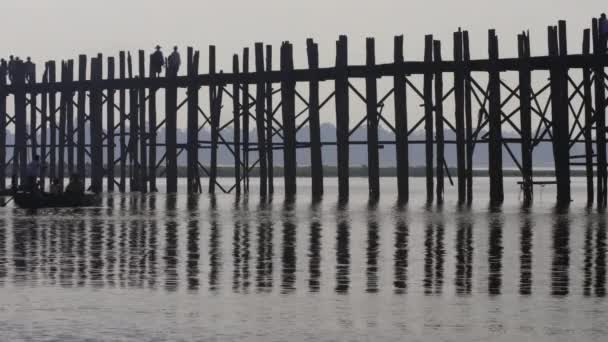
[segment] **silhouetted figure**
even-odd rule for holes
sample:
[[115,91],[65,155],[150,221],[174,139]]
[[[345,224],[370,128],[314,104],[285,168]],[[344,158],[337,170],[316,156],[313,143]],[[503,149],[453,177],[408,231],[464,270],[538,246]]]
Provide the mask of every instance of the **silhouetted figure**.
[[33,159],[27,166],[26,171],[27,183],[26,185],[30,191],[34,189],[36,185],[37,180],[40,176],[42,172],[42,165],[40,162],[40,157],[36,154]]
[[602,43],[601,46],[605,47],[607,41],[608,41],[607,36],[608,38],[608,21],[605,13],[602,13],[599,19],[598,26],[600,37]]
[[35,79],[35,64],[32,62],[30,57],[26,57],[28,58],[24,64],[25,70],[25,78],[26,82],[31,83],[33,83]]
[[65,190],[66,195],[67,194],[78,195],[82,195],[84,187],[80,180],[80,178],[78,174],[73,174],[70,178],[70,180]]
[[158,77],[161,72],[162,68],[164,65],[164,58],[163,54],[161,50],[161,47],[162,46],[158,45],[155,47],[156,51],[151,55],[151,65],[152,73],[153,77]]
[[62,187],[58,178],[54,178],[50,187],[50,193],[54,195],[58,195],[62,193]]
[[169,77],[176,77],[178,73],[181,63],[181,58],[177,46],[175,46],[173,51],[169,56],[167,62],[167,72]]
[[1,60],[0,58],[0,84],[5,84],[7,83],[8,69],[8,64],[6,60],[2,58]]
[[16,68],[15,64],[15,60],[13,55],[10,55],[8,65],[8,74],[10,82],[13,83],[13,81],[15,73],[15,68]]

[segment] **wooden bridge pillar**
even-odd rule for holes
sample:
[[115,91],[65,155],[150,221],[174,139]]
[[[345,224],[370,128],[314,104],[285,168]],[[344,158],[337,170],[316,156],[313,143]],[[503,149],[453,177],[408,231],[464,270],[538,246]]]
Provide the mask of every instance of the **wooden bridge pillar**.
[[102,129],[102,91],[99,87],[98,83],[102,77],[102,56],[99,55],[91,60],[91,80],[93,84],[90,93],[90,108],[89,115],[90,119],[91,165],[91,192],[98,193],[102,191],[103,173]]
[[319,67],[318,46],[312,39],[307,39],[307,46],[308,65],[311,72],[311,79],[309,82],[309,120],[311,168],[312,195],[313,199],[320,199],[323,195],[323,171],[320,127],[319,90],[318,67]]
[[[585,66],[583,69],[583,99],[585,123],[584,130],[585,152],[586,179],[587,191],[587,206],[592,207],[594,200],[594,185],[593,150],[592,134],[593,118],[591,70],[590,66]],[[583,43],[583,54],[588,57],[590,56],[590,42],[591,38],[589,29],[584,30]]]
[[[70,88],[67,93],[66,110],[66,136],[67,154],[67,158],[68,176],[71,176],[75,172],[74,157],[75,142],[74,129],[74,90]],[[72,83],[74,80],[74,62],[71,58],[70,60],[68,60],[66,65],[67,71],[68,82]]]
[[[241,133],[240,131],[241,127],[240,122],[241,109],[240,96],[240,85],[239,81],[234,81],[232,85],[232,93],[233,125],[233,135],[234,157],[234,168],[235,190],[236,194],[240,196],[241,190],[241,148],[240,137]],[[233,74],[239,74],[239,63],[238,54],[233,54]]]
[[[242,131],[243,161],[243,178],[244,192],[249,194],[249,136],[250,104],[249,83],[245,82],[243,85],[242,98]],[[245,74],[249,73],[249,49],[244,47],[243,54],[243,73]]]
[[18,175],[21,184],[25,184],[26,180],[27,155],[26,144],[26,95],[24,85],[25,87],[25,65],[21,62],[15,62],[15,67],[12,85],[15,87],[14,96],[15,135],[15,137],[13,164],[13,175]]
[[605,208],[607,196],[607,182],[608,180],[606,160],[606,120],[605,79],[606,75],[601,60],[604,56],[606,52],[606,43],[599,33],[598,21],[594,18],[593,23],[593,36],[595,61],[594,66],[595,111],[597,170],[597,204],[598,208]]
[[[268,191],[269,195],[274,194],[274,167],[273,156],[274,152],[273,139],[273,120],[274,116],[273,103],[273,89],[271,81],[267,81],[265,86],[266,88],[265,92],[266,100],[266,152],[267,157]],[[266,71],[268,72],[272,71],[272,45],[266,45],[266,54],[265,58],[266,62]]]
[[[83,88],[78,89],[77,102],[77,135],[78,139],[77,150],[77,171],[82,180],[83,191],[85,187],[86,172],[85,155],[85,116],[86,114],[85,109],[86,97],[87,91]],[[79,81],[86,81],[87,57],[86,55],[80,55],[78,64],[79,72]],[[52,121],[49,126],[52,128],[53,124]]]
[[[379,117],[378,113],[377,86],[377,76],[368,71],[366,78],[367,132],[368,148],[368,179],[369,195],[370,199],[374,201],[378,199],[380,195],[379,184],[379,157],[378,134],[378,125]],[[366,66],[371,70],[375,65],[375,43],[373,38],[367,38],[366,43]]]
[[281,85],[282,109],[282,113],[284,136],[284,168],[285,190],[285,195],[288,199],[296,195],[296,159],[295,114],[295,81],[291,73],[294,69],[293,60],[293,50],[292,45],[288,42],[284,42],[281,47],[281,70],[283,74]]
[[489,56],[490,60],[489,69],[489,126],[489,142],[488,146],[489,158],[490,194],[490,201],[492,205],[498,205],[502,204],[504,200],[503,178],[502,145],[503,141],[501,127],[501,108],[500,73],[497,64],[499,54],[498,47],[498,39],[494,30],[489,30]]
[[[219,119],[219,115],[217,106],[217,102],[219,94],[217,94],[217,88],[218,84],[213,78],[209,85],[210,116],[211,145],[210,156],[210,169],[208,190],[210,194],[214,194],[215,190],[217,174],[217,158]],[[213,77],[216,73],[216,53],[215,46],[209,46],[209,74]]]
[[201,192],[199,190],[200,180],[198,174],[199,165],[198,154],[198,128],[199,88],[194,81],[195,77],[198,73],[198,52],[195,53],[193,47],[188,47],[187,54],[187,74],[190,80],[190,84],[187,90],[188,105],[187,106],[187,190],[189,194]]
[[[125,192],[126,188],[126,158],[127,154],[126,135],[127,134],[126,129],[126,89],[121,87],[119,90],[119,134],[120,168],[120,192]],[[125,67],[126,69],[125,60],[125,55],[124,51],[119,51],[119,79],[125,79]]]
[[[256,84],[255,116],[256,120],[257,144],[257,148],[259,159],[259,163],[260,195],[262,198],[266,198],[268,190],[267,163],[266,136],[265,123],[266,119],[265,112],[265,83],[260,76]],[[255,43],[255,60],[256,72],[260,75],[264,73],[264,47],[262,43]]]
[[[434,91],[435,101],[435,128],[436,150],[436,177],[437,181],[436,190],[437,204],[441,205],[443,203],[444,189],[444,166],[445,162],[444,157],[444,126],[443,103],[443,73],[438,67],[435,76]],[[441,45],[440,41],[436,40],[433,43],[433,55],[436,65],[442,62],[441,51]]]
[[349,115],[348,74],[347,75],[348,58],[347,37],[342,35],[336,43],[336,66],[335,89],[336,117],[337,164],[338,174],[338,195],[340,201],[347,201],[349,194]]
[[525,204],[530,204],[533,199],[532,143],[531,138],[532,131],[531,122],[531,98],[532,94],[531,81],[531,71],[529,63],[530,51],[529,38],[524,32],[518,36],[518,56],[521,60],[519,71],[519,80],[520,86],[519,90],[521,137],[522,141],[521,145],[522,163],[523,192]]
[[[62,87],[60,95],[59,117],[58,130],[59,134],[58,149],[58,153],[57,178],[62,188],[64,184],[65,158],[65,148],[66,142],[69,137],[66,131],[67,127],[67,111],[69,91],[66,87]],[[69,83],[68,76],[67,65],[65,61],[61,61],[61,83]],[[35,155],[35,151],[33,151],[33,155]]]
[[176,193],[177,191],[178,170],[177,165],[177,137],[176,133],[177,129],[177,87],[175,78],[167,73],[167,77],[169,77],[168,84],[166,91],[165,105],[166,121],[165,125],[166,131],[165,138],[166,136],[166,175],[167,193]]
[[[157,149],[157,104],[156,97],[158,88],[154,87],[149,88],[148,113],[148,134],[147,138],[149,143],[148,150],[148,168],[149,190],[151,192],[158,192],[156,181],[157,171],[157,155],[156,157]],[[157,73],[153,70],[152,55],[149,55],[149,72],[150,78],[157,78]]]
[[409,199],[409,159],[408,136],[407,104],[406,81],[405,76],[400,70],[404,63],[403,41],[403,36],[394,36],[394,54],[395,72],[393,76],[394,100],[395,113],[394,114],[395,128],[397,175],[397,189],[399,202],[407,203]]
[[[48,173],[50,180],[54,179],[57,175],[56,171],[57,163],[57,128],[58,128],[56,115],[57,111],[56,100],[56,91],[52,90],[48,93],[49,117],[48,119],[49,123],[49,134],[50,138],[49,149],[49,154],[50,158],[48,168]],[[55,61],[49,61],[48,64],[49,83],[56,83],[56,66]]]
[[473,134],[472,111],[472,90],[471,73],[467,63],[470,62],[470,57],[469,38],[468,31],[464,31],[462,36],[463,52],[463,59],[465,63],[463,72],[464,74],[464,98],[466,130],[466,194],[467,204],[471,204],[473,200],[473,170],[474,148]]
[[463,65],[463,35],[461,30],[454,33],[454,60],[456,64],[456,70],[454,74],[454,88],[455,110],[456,145],[457,168],[458,188],[458,203],[461,204],[466,201],[466,169],[465,160],[466,156],[465,145],[465,92],[464,77],[465,77]]
[[433,160],[433,143],[434,139],[433,130],[433,99],[432,95],[433,91],[433,74],[430,69],[433,59],[433,39],[432,35],[427,35],[425,38],[425,43],[424,60],[429,69],[429,70],[424,73],[423,88],[424,104],[424,115],[425,141],[426,183],[427,203],[432,203],[434,199]]
[[[138,183],[140,192],[146,193],[148,190],[148,179],[147,175],[148,171],[147,158],[147,147],[149,138],[146,132],[146,104],[147,100],[146,95],[146,86],[142,84],[138,90],[139,102],[138,110],[139,126],[138,124],[139,132],[139,151],[140,155],[139,162],[139,173],[138,171],[139,178]],[[145,52],[142,50],[138,50],[138,59],[139,75],[140,79],[146,79],[145,56]]]
[[6,189],[6,177],[7,173],[6,166],[6,132],[7,120],[6,109],[7,105],[6,101],[7,97],[7,93],[5,92],[5,88],[7,84],[8,68],[1,68],[0,71],[0,189]]
[[[106,132],[107,136],[106,140],[107,144],[107,169],[106,173],[107,177],[107,192],[113,192],[115,187],[114,167],[115,165],[115,135],[116,137],[114,120],[115,110],[115,91],[113,88],[109,88],[107,92],[106,111]],[[114,57],[108,57],[107,61],[108,69],[107,76],[110,81],[114,80],[115,76],[115,61]]]

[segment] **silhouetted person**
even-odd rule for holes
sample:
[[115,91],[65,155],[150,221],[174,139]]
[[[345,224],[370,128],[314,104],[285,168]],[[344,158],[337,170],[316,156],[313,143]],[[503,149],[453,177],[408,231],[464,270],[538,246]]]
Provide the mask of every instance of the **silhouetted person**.
[[84,194],[82,189],[84,188],[80,180],[80,178],[78,174],[73,174],[70,178],[70,180],[65,190],[66,195],[67,194],[76,195],[80,195]]
[[169,55],[167,63],[167,70],[168,76],[173,77],[177,76],[181,63],[181,58],[177,46],[175,46],[173,52]]
[[14,76],[15,72],[16,65],[15,64],[15,60],[13,55],[12,54],[9,58],[8,67],[8,74],[10,82],[13,83]]
[[37,181],[41,174],[42,169],[42,165],[40,162],[40,157],[37,155],[35,155],[32,161],[27,165],[26,172],[27,182],[27,186],[29,190],[33,190],[35,188]]
[[601,46],[605,47],[607,41],[608,33],[608,21],[605,13],[602,13],[599,19],[598,26],[600,38],[602,43]]
[[0,58],[0,82],[1,84],[5,84],[7,83],[8,69],[8,64],[6,60],[2,58],[1,60]]
[[33,83],[35,78],[35,64],[32,62],[30,57],[26,57],[28,58],[24,64],[25,70],[25,78],[26,82],[31,83]]
[[158,77],[161,72],[162,68],[164,65],[164,58],[163,54],[161,50],[161,47],[162,46],[158,45],[155,47],[156,51],[151,55],[151,65],[152,73],[153,77]]

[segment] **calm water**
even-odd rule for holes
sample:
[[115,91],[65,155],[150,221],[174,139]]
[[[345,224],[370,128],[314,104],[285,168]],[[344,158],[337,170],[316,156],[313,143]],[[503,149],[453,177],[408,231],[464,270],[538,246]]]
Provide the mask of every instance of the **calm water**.
[[520,208],[514,179],[507,180],[508,197],[502,211],[487,209],[487,179],[476,179],[476,207],[460,210],[454,204],[454,188],[450,188],[444,208],[424,208],[423,179],[413,179],[413,200],[405,209],[395,206],[395,179],[382,179],[382,199],[377,205],[368,205],[366,179],[352,179],[350,204],[337,205],[335,179],[326,179],[326,199],[316,205],[311,202],[306,180],[299,180],[300,197],[291,205],[277,195],[270,203],[260,203],[256,194],[237,200],[234,195],[188,197],[184,195],[106,195],[101,208],[27,211],[10,207],[0,209],[0,341],[38,340],[177,341],[401,341],[406,340],[453,341],[605,341],[608,333],[608,303],[606,299],[606,214],[584,208],[584,182],[576,179],[572,189],[577,199],[568,213],[557,213],[552,207],[555,196],[553,188],[537,189],[534,208],[527,211]]

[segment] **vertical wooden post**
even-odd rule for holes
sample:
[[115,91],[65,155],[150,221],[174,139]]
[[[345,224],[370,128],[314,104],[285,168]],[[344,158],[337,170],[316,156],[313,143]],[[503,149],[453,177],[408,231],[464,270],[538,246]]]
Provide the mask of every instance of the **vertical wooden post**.
[[309,118],[311,166],[312,195],[313,199],[318,199],[322,197],[324,191],[323,186],[323,172],[321,142],[319,103],[319,90],[318,67],[319,67],[318,46],[312,39],[307,39],[307,52],[309,69],[311,73],[311,78],[309,82]]
[[529,63],[530,52],[529,39],[525,33],[518,36],[518,56],[520,59],[519,77],[520,89],[520,109],[521,137],[522,141],[521,146],[524,204],[530,204],[533,198],[532,167],[531,116],[531,97],[532,93],[531,82],[531,69]]
[[[37,155],[37,109],[37,94],[33,89],[30,93],[30,118],[29,127],[30,131],[29,134],[31,146],[31,157]],[[36,78],[35,65],[33,65],[34,69],[32,73],[28,76],[30,85],[36,83]],[[26,70],[26,74],[30,72],[29,70]]]
[[[140,191],[140,169],[138,152],[139,142],[138,144],[139,136],[139,122],[138,118],[139,94],[138,89],[134,88],[129,89],[129,138],[127,146],[127,149],[129,157],[129,169],[130,191]],[[127,52],[127,64],[128,76],[131,80],[134,78],[133,74],[131,53]]]
[[367,118],[368,162],[368,184],[369,196],[371,200],[377,200],[379,197],[379,158],[378,135],[378,124],[379,118],[378,114],[377,93],[377,82],[376,75],[371,71],[375,65],[375,43],[373,38],[366,38],[366,65],[368,69],[366,73],[366,105],[367,109],[366,114]]
[[[68,172],[70,176],[75,172],[74,163],[74,150],[75,146],[74,127],[74,104],[73,99],[74,93],[74,89],[69,89],[68,96],[66,103],[66,116],[67,124],[66,128],[67,132],[67,160]],[[67,63],[68,82],[74,82],[74,62],[71,58]]]
[[[139,176],[140,178],[138,182],[139,190],[145,194],[148,190],[147,182],[148,180],[147,173],[148,169],[147,160],[147,145],[148,137],[146,133],[146,87],[142,84],[139,89],[139,127],[140,147],[139,149],[140,153]],[[146,78],[145,65],[145,53],[143,50],[139,50],[138,54],[139,76],[142,81]]]
[[[120,155],[120,192],[125,192],[126,186],[126,156],[127,152],[126,139],[126,116],[125,114],[127,109],[126,106],[126,91],[122,86],[119,90],[119,111],[120,109],[119,118],[119,141],[120,149],[119,147]],[[123,80],[126,78],[125,71],[125,55],[124,51],[119,51],[119,79]]]
[[593,19],[593,30],[594,52],[595,59],[594,68],[595,108],[596,141],[597,179],[597,204],[598,208],[602,208],[606,207],[607,184],[608,178],[606,166],[606,117],[605,82],[605,72],[602,60],[606,52],[606,45],[605,38],[601,37],[599,31],[598,23],[597,19]]
[[177,127],[177,87],[175,78],[167,73],[168,81],[168,85],[166,89],[165,109],[166,121],[165,125],[166,131],[166,175],[167,193],[177,193],[177,139],[176,135]]
[[292,74],[293,70],[293,50],[292,45],[288,42],[283,42],[281,49],[281,70],[283,75],[281,85],[282,107],[282,114],[284,134],[284,166],[285,194],[286,198],[290,198],[296,195],[296,148],[295,125],[295,81]]
[[[7,122],[6,109],[7,105],[6,101],[7,95],[5,91],[5,88],[7,84],[7,76],[8,69],[4,68],[1,68],[0,73],[0,189],[6,189],[6,130]],[[44,97],[44,93],[42,93],[43,99]],[[44,145],[44,140],[41,144]]]
[[255,62],[257,77],[256,88],[255,115],[256,119],[257,145],[259,160],[258,164],[260,181],[260,196],[264,199],[267,195],[267,170],[265,125],[264,124],[266,120],[265,113],[265,83],[263,80],[262,75],[264,72],[264,51],[262,43],[256,43],[254,52],[255,56]]
[[[156,95],[158,88],[154,87],[149,88],[148,113],[148,165],[148,170],[147,174],[149,182],[149,192],[157,192],[156,179],[156,162],[157,158],[156,153],[157,124],[156,115],[157,117],[156,108]],[[157,78],[157,73],[153,69],[152,54],[149,57],[149,78]]]
[[27,155],[26,146],[26,109],[25,80],[25,68],[23,62],[15,62],[14,76],[12,84],[14,88],[14,105],[15,127],[15,142],[13,151],[13,175],[19,175],[21,184],[25,184],[26,178]]
[[[237,195],[240,195],[241,191],[241,158],[240,153],[241,149],[240,138],[240,115],[241,111],[240,96],[240,86],[239,81],[235,79],[232,89],[233,94],[233,122],[234,120],[233,129],[234,162],[235,190]],[[238,54],[233,54],[233,74],[239,74],[239,65]]]
[[424,59],[427,69],[424,74],[423,85],[424,107],[424,115],[425,137],[426,141],[425,146],[426,176],[426,183],[427,203],[432,203],[434,199],[433,162],[433,143],[434,139],[433,128],[433,100],[432,96],[433,88],[433,74],[431,70],[433,55],[433,39],[432,35],[427,35],[425,38],[425,46]]
[[[586,65],[583,69],[583,99],[585,123],[584,129],[585,151],[586,178],[587,192],[587,206],[592,207],[594,200],[594,183],[593,179],[594,175],[593,162],[593,157],[592,128],[593,124],[592,107],[591,73],[590,66]],[[583,43],[583,54],[588,57],[590,54],[590,29],[584,30]]]
[[[243,161],[244,174],[243,175],[244,179],[243,180],[245,193],[249,193],[249,122],[250,114],[249,83],[245,82],[243,86],[242,106],[243,110],[242,115],[242,121]],[[244,47],[243,54],[243,73],[245,74],[249,73],[249,49]]]
[[[273,139],[273,90],[271,81],[266,81],[266,89],[265,93],[266,97],[266,149],[268,169],[268,192],[271,196],[274,192],[274,182],[273,143],[272,145]],[[272,45],[266,45],[266,71],[268,72],[272,71]]]
[[[56,178],[56,166],[57,160],[56,156],[57,148],[57,122],[56,115],[57,111],[56,100],[56,91],[51,90],[49,93],[49,121],[50,139],[49,150],[50,154],[49,169],[49,177],[52,181],[52,179]],[[56,83],[56,68],[55,61],[48,61],[49,65],[48,69],[49,75],[49,83]]]
[[[217,151],[219,122],[218,118],[218,114],[216,111],[216,103],[218,95],[216,91],[217,84],[213,78],[209,85],[210,116],[211,143],[210,158],[210,171],[208,189],[210,194],[215,194],[215,189],[217,174]],[[209,48],[209,75],[214,76],[216,72],[216,53],[215,46],[211,45]]]
[[463,52],[462,31],[454,32],[454,60],[457,66],[454,76],[455,117],[456,139],[457,172],[458,184],[458,203],[461,204],[466,201],[466,171],[465,160],[466,156],[465,145],[465,102],[464,81]]
[[[84,191],[84,183],[86,178],[85,149],[86,142],[85,141],[85,118],[86,114],[85,110],[86,96],[86,91],[83,86],[78,90],[77,101],[77,134],[78,138],[77,153],[77,171],[82,180],[83,189]],[[79,55],[79,81],[86,81],[87,57],[86,55]],[[52,123],[48,125],[52,127]]]
[[[63,188],[64,180],[65,156],[65,147],[68,136],[66,130],[67,111],[68,93],[72,90],[68,90],[67,87],[62,87],[60,95],[59,120],[59,130],[58,153],[57,178],[61,187]],[[61,61],[61,82],[65,84],[68,82],[67,68],[66,61]]]
[[335,89],[336,117],[337,162],[338,174],[338,194],[340,202],[348,200],[349,192],[349,111],[348,76],[347,72],[348,60],[347,36],[341,35],[336,43],[336,66]]
[[[47,140],[48,126],[48,106],[47,102],[48,100],[47,91],[43,91],[41,94],[41,118],[40,157],[42,164],[45,165],[46,163],[47,150],[48,146]],[[45,70],[42,77],[42,84],[48,84],[48,64],[45,64]],[[40,181],[41,183],[41,188],[44,189],[45,187],[45,177],[41,177]]]
[[498,47],[498,39],[494,30],[489,30],[489,55],[490,59],[489,70],[489,143],[488,149],[489,153],[490,198],[491,205],[497,205],[502,204],[504,197],[503,182],[502,159],[502,143],[501,120],[500,72],[498,69],[497,62],[499,54]]
[[[443,204],[444,184],[444,128],[443,105],[443,72],[437,67],[437,71],[435,73],[435,94],[435,123],[436,145],[436,178],[437,182],[436,189],[437,204]],[[433,43],[433,52],[434,60],[437,66],[442,61],[441,52],[441,46],[440,41],[436,40]]]
[[91,191],[97,193],[102,192],[103,172],[103,161],[102,138],[102,101],[101,90],[99,87],[99,82],[102,77],[102,56],[99,55],[91,60],[91,80],[93,84],[90,93],[90,98],[89,102],[90,106],[89,117],[90,117],[91,167]]
[[472,113],[472,90],[470,66],[469,67],[470,59],[469,36],[468,31],[464,31],[462,39],[463,47],[464,72],[465,102],[466,140],[467,162],[466,169],[467,204],[471,204],[473,199],[473,153],[474,153]]
[[[108,88],[106,105],[107,111],[106,123],[107,145],[107,190],[110,192],[114,191],[114,160],[115,156],[114,152],[115,142],[114,114],[115,100],[115,90],[111,88]],[[107,76],[109,81],[113,81],[115,78],[115,61],[114,57],[108,57],[108,71]]]
[[407,203],[409,199],[409,159],[408,136],[407,105],[406,80],[402,70],[404,62],[403,41],[403,36],[394,36],[394,54],[395,72],[393,76],[395,116],[394,118],[395,122],[396,157],[397,167],[397,182],[398,198],[400,202]]
[[187,125],[188,157],[187,177],[188,179],[188,193],[195,193],[199,192],[198,162],[198,124],[199,92],[198,86],[195,82],[195,79],[198,73],[199,53],[194,51],[192,47],[188,47],[188,62],[187,75],[189,76],[188,97],[187,117],[188,117]]
[[[558,195],[557,194],[559,204],[569,204],[571,200],[570,187],[570,158],[569,151],[570,147],[569,134],[570,129],[569,120],[569,107],[568,66],[564,61],[560,60],[557,68],[559,87],[559,113],[558,123],[555,127],[555,116],[553,117],[554,121],[554,127],[560,130],[559,137],[557,143],[559,158],[559,172],[556,178],[557,181]],[[564,58],[568,55],[567,48],[567,41],[566,22],[561,19],[558,24],[559,55]]]

